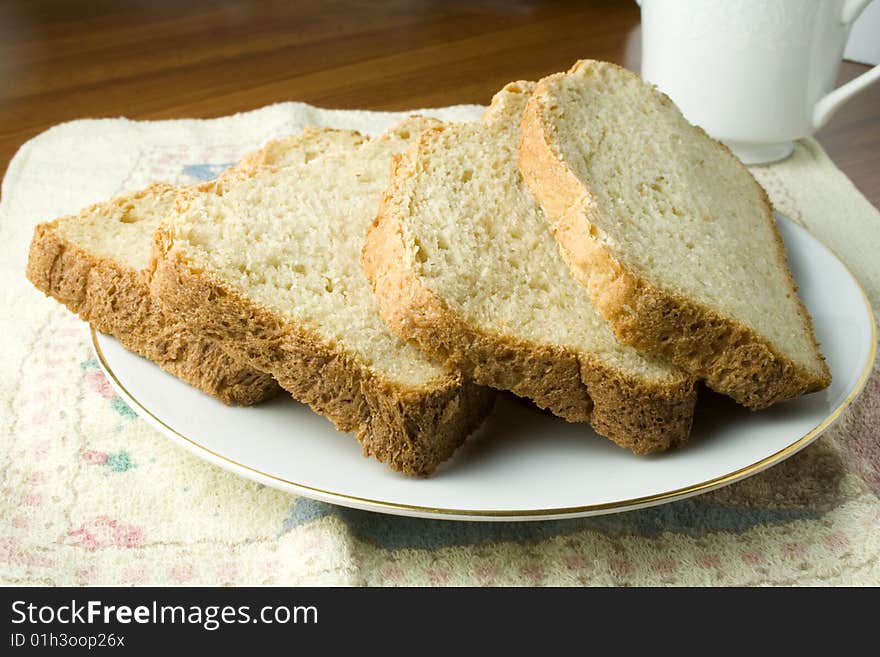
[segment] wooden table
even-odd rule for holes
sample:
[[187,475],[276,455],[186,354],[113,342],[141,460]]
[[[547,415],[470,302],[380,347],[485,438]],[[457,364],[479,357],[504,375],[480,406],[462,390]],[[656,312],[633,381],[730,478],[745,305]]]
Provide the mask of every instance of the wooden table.
[[[427,1],[219,1],[153,0],[148,3],[123,0],[0,0],[0,168],[3,172],[20,144],[53,124],[77,118],[125,116],[136,119],[219,116],[286,100],[300,100],[328,107],[398,109],[466,103],[487,103],[494,91],[510,80],[536,78],[566,68],[579,57],[606,59],[639,70],[639,16],[636,4],[628,0],[541,2],[527,0]],[[880,84],[845,106],[818,136],[828,153],[875,205],[880,203]],[[844,63],[842,79],[851,78],[865,67]]]

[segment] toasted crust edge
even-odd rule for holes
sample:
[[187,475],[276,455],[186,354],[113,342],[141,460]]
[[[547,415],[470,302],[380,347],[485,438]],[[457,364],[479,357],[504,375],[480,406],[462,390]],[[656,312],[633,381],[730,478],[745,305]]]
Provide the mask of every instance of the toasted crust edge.
[[[260,370],[271,372],[282,387],[294,397],[329,419],[339,431],[354,431],[365,456],[373,457],[397,471],[410,476],[427,476],[452,454],[481,423],[491,408],[494,398],[492,392],[463,379],[459,372],[451,373],[435,386],[417,388],[382,379],[341,347],[331,345],[319,335],[276,314],[191,263],[180,249],[175,248],[171,226],[163,225],[155,233],[150,288],[166,307],[181,315],[205,335]],[[188,193],[178,198],[182,208],[186,207]],[[211,191],[209,182],[201,191]]]
[[[58,220],[37,225],[30,246],[26,277],[43,293],[55,299],[100,331],[113,336],[129,350],[152,361],[171,374],[228,404],[247,405],[258,403],[275,395],[279,387],[271,376],[247,366],[228,355],[215,344],[196,335],[182,322],[165,312],[151,295],[143,273],[124,266],[109,258],[97,256],[61,235],[57,229]],[[80,214],[91,213],[106,204],[98,204],[84,210]],[[114,203],[130,199],[127,195],[107,202]],[[153,186],[132,196],[151,193]]]
[[403,338],[414,340],[424,349],[449,363],[479,383],[510,391],[533,400],[540,406],[571,422],[589,421],[596,430],[619,445],[640,454],[662,451],[684,443],[690,431],[696,395],[694,382],[688,379],[680,385],[650,387],[640,381],[628,380],[582,354],[488,332],[471,326],[429,289],[408,264],[403,203],[402,182],[409,174],[409,164],[427,133],[394,161],[390,184],[382,198],[377,216],[369,230],[363,252],[362,262],[378,301],[383,320]]
[[[755,410],[827,387],[832,377],[820,352],[811,321],[802,301],[798,298],[799,315],[815,346],[824,371],[818,376],[777,352],[770,343],[752,329],[709,308],[675,293],[663,290],[628,269],[596,238],[592,217],[597,210],[583,200],[592,197],[590,190],[567,165],[552,145],[545,113],[549,83],[566,74],[561,73],[541,79],[527,105],[522,119],[519,165],[527,186],[544,209],[546,217],[574,276],[586,287],[593,301],[621,341],[643,351],[663,357],[706,381],[709,387],[731,397],[740,404]],[[787,266],[784,244],[773,219],[771,205],[765,191],[755,182],[762,196],[775,239],[778,263],[786,271],[793,293],[797,293],[797,286]],[[570,70],[575,72],[582,63],[578,62]]]

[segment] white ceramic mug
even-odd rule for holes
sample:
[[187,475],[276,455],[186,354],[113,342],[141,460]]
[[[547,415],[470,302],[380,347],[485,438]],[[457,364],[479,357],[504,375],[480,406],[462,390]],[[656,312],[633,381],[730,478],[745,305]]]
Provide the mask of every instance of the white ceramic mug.
[[852,22],[871,0],[641,0],[642,28],[642,76],[670,95],[688,119],[728,145],[747,165],[782,160],[792,152],[793,140],[810,135],[825,124],[842,103],[880,78],[880,66],[876,66],[843,86],[833,89]]

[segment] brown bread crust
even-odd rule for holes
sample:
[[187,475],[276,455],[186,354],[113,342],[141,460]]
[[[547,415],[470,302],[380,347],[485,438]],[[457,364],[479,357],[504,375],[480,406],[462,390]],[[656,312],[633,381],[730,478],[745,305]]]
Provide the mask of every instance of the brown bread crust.
[[[579,179],[551,144],[553,128],[545,113],[549,83],[565,74],[556,74],[539,82],[527,106],[522,120],[519,165],[528,187],[540,204],[573,274],[588,290],[591,298],[621,341],[643,351],[665,358],[702,379],[713,389],[752,409],[762,409],[775,403],[824,388],[830,383],[830,373],[822,358],[823,372],[818,376],[782,355],[764,338],[748,326],[678,294],[664,290],[624,266],[599,239],[594,218],[600,210],[592,200],[594,196],[588,185]],[[755,182],[765,202],[766,214],[774,232],[778,265],[786,271],[792,291],[796,295],[797,287],[787,266],[785,248],[773,218],[771,206],[764,190]],[[810,317],[798,298],[800,318],[819,352]]]
[[[398,472],[413,476],[427,476],[452,454],[480,424],[491,408],[494,397],[491,391],[464,380],[458,372],[451,372],[441,380],[424,387],[411,387],[381,378],[365,364],[342,347],[251,300],[192,264],[180,250],[174,248],[170,226],[160,226],[155,235],[151,289],[165,306],[227,350],[259,369],[273,374],[281,386],[295,398],[331,420],[340,431],[353,431],[362,446],[364,455],[376,458]],[[184,209],[188,196],[182,195],[178,201]],[[211,190],[210,184],[201,188],[205,193]]]
[[[184,322],[165,312],[151,295],[143,272],[134,270],[108,258],[97,256],[59,234],[56,221],[37,225],[31,244],[26,273],[29,280],[41,291],[59,301],[99,331],[114,336],[128,349],[154,362],[172,375],[229,404],[247,405],[257,403],[275,395],[279,389],[272,377],[248,366],[224,353],[217,345],[194,334]],[[132,197],[123,197],[109,203],[123,203]],[[98,206],[83,211],[83,215],[97,210]],[[151,193],[149,188],[136,195]]]
[[694,382],[654,387],[626,378],[584,355],[572,351],[524,341],[511,336],[491,333],[469,325],[429,289],[408,264],[405,231],[405,211],[401,204],[401,182],[410,175],[409,162],[418,149],[418,141],[405,154],[395,160],[390,184],[381,201],[379,212],[368,233],[363,252],[363,264],[378,300],[383,320],[403,338],[414,340],[423,348],[479,383],[510,391],[533,400],[540,406],[571,422],[590,422],[596,431],[638,454],[661,451],[682,444],[689,434],[696,396]]

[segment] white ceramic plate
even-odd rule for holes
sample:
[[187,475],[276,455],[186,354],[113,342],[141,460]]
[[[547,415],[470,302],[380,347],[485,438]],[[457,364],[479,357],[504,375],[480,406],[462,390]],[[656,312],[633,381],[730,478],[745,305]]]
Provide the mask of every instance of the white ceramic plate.
[[648,457],[636,457],[593,433],[587,425],[572,425],[532,409],[525,403],[502,395],[487,425],[432,477],[421,481],[398,475],[376,461],[363,458],[357,440],[334,430],[329,422],[285,396],[253,408],[228,407],[167,374],[148,361],[129,352],[108,336],[94,335],[95,354],[117,391],[142,418],[180,445],[216,465],[274,487],[336,504],[402,515],[471,520],[532,520],[584,516],[633,509],[688,497],[737,481],[779,462],[807,445],[836,420],[862,389],[870,372],[875,343],[873,315],[864,293],[847,269],[816,239],[788,219],[778,221],[789,252],[790,263],[813,321],[834,378],[829,389],[754,414],[712,393],[701,396],[691,441],[679,451]]

